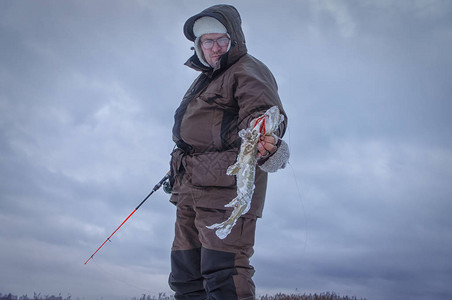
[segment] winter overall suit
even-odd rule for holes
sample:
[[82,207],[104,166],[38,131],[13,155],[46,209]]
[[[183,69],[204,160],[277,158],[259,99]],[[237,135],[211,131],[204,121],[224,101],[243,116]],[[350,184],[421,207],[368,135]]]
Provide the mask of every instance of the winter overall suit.
[[[175,114],[175,121],[173,129],[173,139],[177,146],[172,153],[171,164],[171,180],[173,187],[170,201],[177,206],[177,215],[175,227],[175,236],[171,253],[171,273],[169,277],[169,285],[175,292],[175,299],[255,299],[255,288],[252,279],[254,272],[249,260],[253,253],[256,219],[262,215],[266,189],[268,171],[274,171],[282,166],[289,157],[276,159],[272,162],[272,157],[259,162],[261,166],[256,169],[255,187],[250,211],[239,219],[229,235],[223,241],[215,235],[215,231],[205,227],[224,221],[230,216],[232,209],[223,207],[237,196],[235,177],[226,174],[226,169],[235,162],[241,141],[237,133],[242,129],[247,128],[251,120],[261,115],[272,106],[278,106],[281,112],[285,115],[277,90],[277,84],[272,74],[264,64],[247,53],[244,36],[241,27],[240,15],[234,7],[227,5],[215,5],[188,19],[184,26],[184,34],[191,41],[197,40],[192,30],[196,20],[204,16],[213,17],[224,25],[231,40],[230,50],[221,57],[218,64],[213,68],[202,63],[196,52],[185,64],[201,73],[188,90]],[[282,138],[287,125],[287,116],[276,134]],[[279,139],[278,153],[285,143]]]

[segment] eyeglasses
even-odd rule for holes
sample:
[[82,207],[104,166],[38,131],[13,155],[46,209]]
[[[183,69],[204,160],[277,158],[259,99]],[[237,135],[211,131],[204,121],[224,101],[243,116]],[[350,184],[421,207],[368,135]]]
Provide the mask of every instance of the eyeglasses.
[[228,46],[229,42],[229,38],[227,37],[222,37],[216,40],[208,39],[201,42],[203,48],[208,50],[212,48],[215,42],[217,43],[219,47],[224,47]]

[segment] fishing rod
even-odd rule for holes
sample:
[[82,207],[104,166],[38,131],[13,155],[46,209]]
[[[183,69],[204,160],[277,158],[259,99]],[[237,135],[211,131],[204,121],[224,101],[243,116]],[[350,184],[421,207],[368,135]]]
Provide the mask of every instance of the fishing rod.
[[101,245],[86,261],[84,264],[86,265],[94,256],[105,244],[108,241],[112,242],[111,241],[110,239],[122,226],[144,203],[150,196],[162,186],[169,177],[170,172],[168,172],[154,187],[152,190],[141,202],[130,214],[116,229]]

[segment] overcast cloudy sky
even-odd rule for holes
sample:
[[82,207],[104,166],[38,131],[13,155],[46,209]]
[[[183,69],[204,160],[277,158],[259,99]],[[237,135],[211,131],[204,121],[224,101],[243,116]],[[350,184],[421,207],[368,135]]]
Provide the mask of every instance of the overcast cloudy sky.
[[[239,9],[250,53],[266,63],[276,76],[289,120],[288,140],[292,154],[290,166],[271,176],[263,219],[259,220],[255,252],[252,262],[256,269],[255,280],[260,294],[279,292],[294,293],[332,292],[371,299],[452,299],[452,100],[452,1],[440,0],[227,1]],[[175,210],[162,190],[156,193],[87,265],[82,264],[149,192],[168,170],[173,112],[197,73],[182,65],[192,53],[181,29],[186,19],[215,2],[155,0],[89,1],[0,0],[0,292],[21,295],[36,292],[92,299],[124,299],[143,294],[170,293],[167,283]]]

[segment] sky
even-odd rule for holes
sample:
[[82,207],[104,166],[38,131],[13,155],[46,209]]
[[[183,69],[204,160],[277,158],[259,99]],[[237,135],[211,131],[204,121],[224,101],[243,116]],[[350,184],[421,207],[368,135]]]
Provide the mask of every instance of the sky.
[[[374,300],[452,299],[452,262],[452,117],[452,1],[442,0],[310,0],[288,1],[251,0],[247,1],[225,1],[240,10],[249,53],[264,62],[274,74],[290,124],[285,138],[291,150],[290,165],[270,176],[263,218],[258,221],[254,256],[250,259],[257,272],[254,277],[258,294],[330,292]],[[141,0],[22,1],[0,0],[0,293],[71,296],[75,299],[126,299],[143,294],[171,293],[167,283],[176,209],[162,190],[157,191],[85,266],[85,261],[144,198],[169,169],[169,154],[174,147],[171,137],[173,114],[187,88],[198,74],[183,64],[193,53],[181,30],[186,19],[216,2],[209,1]]]

